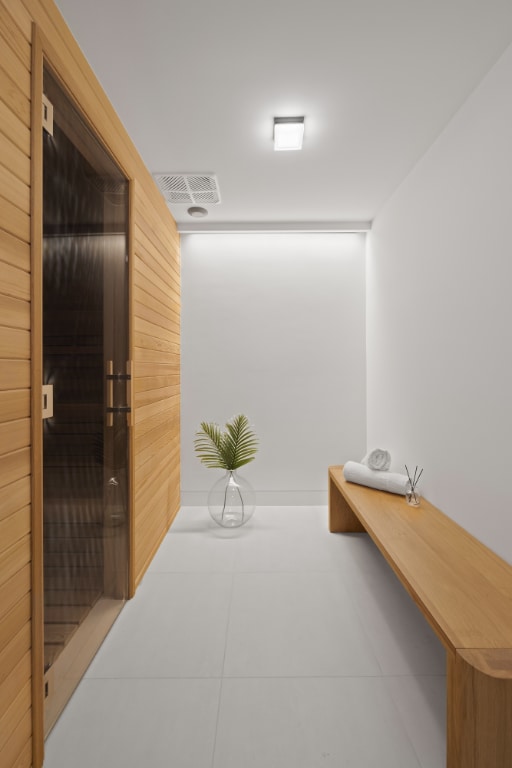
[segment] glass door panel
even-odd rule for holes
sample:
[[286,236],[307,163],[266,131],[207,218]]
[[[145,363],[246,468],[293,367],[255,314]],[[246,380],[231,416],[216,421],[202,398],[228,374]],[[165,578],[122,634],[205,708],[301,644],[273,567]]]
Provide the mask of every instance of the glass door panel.
[[45,610],[44,617],[45,669],[47,694],[46,728],[48,732],[118,613],[127,594],[128,570],[128,397],[129,377],[128,362],[128,183],[49,71],[44,69],[44,94],[53,107],[53,129],[43,133],[43,382],[54,409],[43,421],[43,530]]

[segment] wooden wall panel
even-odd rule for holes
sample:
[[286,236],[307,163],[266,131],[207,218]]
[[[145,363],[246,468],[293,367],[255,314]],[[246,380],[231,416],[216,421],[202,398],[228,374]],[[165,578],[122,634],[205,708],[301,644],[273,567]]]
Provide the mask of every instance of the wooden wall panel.
[[[3,50],[4,54],[3,64],[4,68],[0,71],[0,86],[3,96],[3,101],[20,120],[28,127],[30,126],[30,102],[24,94],[23,85],[23,81],[26,77],[24,68],[14,54],[9,49],[6,45]],[[21,78],[17,76],[20,71],[22,74]]]
[[2,51],[0,62],[0,377],[0,754],[9,768],[25,756],[25,766],[31,751],[31,624],[30,569],[31,553],[30,460],[30,327],[30,43],[8,10],[0,4],[0,44]]
[[[30,245],[19,240],[6,231],[0,229],[0,252],[3,263],[2,268],[2,284],[4,283],[5,265],[10,265],[27,273],[30,273]],[[28,290],[27,294],[24,298],[30,298],[30,283],[28,280]],[[0,158],[4,159],[2,152],[1,139],[0,135]]]
[[[7,421],[15,420],[30,416],[30,389],[14,388],[17,382],[13,382],[13,388],[5,391],[0,390],[0,423]],[[4,438],[4,442],[2,443],[3,449],[9,449],[9,443],[8,438]],[[0,488],[3,487],[0,480]]]
[[[20,266],[15,266],[8,263],[6,258],[0,265],[2,272],[2,280],[1,293],[5,296],[9,296],[23,300],[29,301],[30,297],[30,273],[26,271]],[[18,240],[18,244],[23,245],[23,240]],[[5,223],[9,226],[8,219]],[[12,236],[15,237],[14,233]]]
[[[30,330],[30,309],[28,303],[24,301],[7,296],[4,294],[0,294],[0,312],[4,325],[14,329],[21,329]],[[28,349],[26,354],[22,355],[28,359],[30,356],[30,350]]]
[[7,168],[16,176],[26,183],[30,185],[30,157],[23,153],[2,131],[3,125],[0,128],[0,156],[2,159],[2,164]]
[[[31,574],[30,565],[28,564],[17,572],[0,586],[0,620],[3,623],[7,614],[30,594],[30,588]],[[14,629],[12,627],[9,636],[12,636]]]
[[2,126],[2,131],[16,147],[18,147],[24,155],[30,156],[30,129],[23,122],[4,102],[0,102],[0,123]]
[[[31,704],[31,688],[28,681],[22,688],[14,700],[11,705],[0,719],[0,754],[9,740],[9,737],[15,729],[19,722],[20,712],[22,713],[22,717],[30,712]],[[30,760],[25,764],[30,765]]]
[[137,184],[135,189],[133,298],[134,388],[135,419],[134,423],[135,445],[134,480],[136,506],[140,511],[135,520],[134,579],[138,583],[179,507],[179,414],[180,410],[179,355],[180,341],[179,244],[178,235],[159,226],[158,212],[146,190]]
[[20,209],[25,211],[30,208],[30,186],[24,182],[11,171],[0,165],[0,196],[7,198]]
[[37,159],[37,139],[32,132],[32,85],[38,75],[31,56],[40,49],[33,42],[41,39],[44,52],[132,184],[132,300],[131,329],[134,382],[131,573],[132,591],[138,583],[179,507],[179,418],[180,272],[178,232],[165,203],[52,0],[0,0],[0,241],[0,751],[2,768],[40,768],[42,761],[42,673],[38,642],[40,583],[30,581],[40,573],[37,561],[40,516],[37,441],[32,440],[39,426],[30,421],[38,395],[37,389],[31,394],[31,368],[36,379],[40,366],[38,347],[38,262],[41,246],[31,214],[34,192],[40,183],[40,169],[31,166],[31,156]]
[[[30,650],[26,650],[21,659],[11,668],[0,684],[0,719],[4,718],[7,712],[11,709],[20,692],[26,685],[30,685],[31,667],[31,655]],[[6,768],[11,768],[22,751],[26,743],[31,737],[31,724],[30,709],[25,710],[21,706],[11,718],[14,726],[1,752]]]

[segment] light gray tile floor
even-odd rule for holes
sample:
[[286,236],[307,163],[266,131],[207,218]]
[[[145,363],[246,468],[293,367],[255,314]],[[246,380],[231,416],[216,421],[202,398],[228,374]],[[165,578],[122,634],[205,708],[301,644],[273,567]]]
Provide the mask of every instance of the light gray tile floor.
[[445,768],[445,658],[441,645],[366,534],[329,534],[326,507],[260,507],[245,527],[228,532],[213,524],[205,508],[183,507],[135,595],[122,612],[47,741],[44,768],[328,768]]

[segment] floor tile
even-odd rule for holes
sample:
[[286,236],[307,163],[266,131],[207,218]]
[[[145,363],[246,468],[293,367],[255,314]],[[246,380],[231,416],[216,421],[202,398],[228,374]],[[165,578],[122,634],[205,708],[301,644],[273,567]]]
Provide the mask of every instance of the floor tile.
[[223,680],[214,764],[214,768],[326,768],[419,768],[419,763],[392,701],[380,678],[301,678]]
[[221,675],[232,583],[232,576],[225,574],[184,574],[152,573],[146,575],[133,600],[127,603],[87,672],[87,677],[215,677]]
[[376,546],[367,533],[333,533],[327,532],[328,541],[326,543],[327,549],[334,568],[346,573],[351,573],[361,571],[365,573],[380,572],[382,569],[381,565],[383,558]]
[[171,768],[211,768],[219,698],[220,680],[90,680],[81,681],[79,690],[71,700],[46,743],[44,768]]
[[224,670],[225,676],[314,676],[337,675],[379,675],[381,671],[352,604],[338,574],[322,573],[260,573],[256,574],[235,574]]
[[257,508],[253,520],[260,522],[266,526],[274,526],[283,530],[293,531],[294,530],[306,530],[320,532],[327,531],[328,513],[326,505],[320,506],[262,506]]
[[236,541],[242,534],[220,528],[210,517],[207,509],[203,508],[198,511],[194,508],[186,508],[181,510],[170,531],[166,536],[148,569],[148,573],[196,572],[203,573],[232,573],[234,565],[235,552],[238,545]]
[[326,509],[322,507],[306,507],[302,509],[284,507],[279,509],[271,508],[260,508],[252,521],[251,536],[240,540],[237,545],[234,568],[240,572],[285,572],[330,571],[335,569],[329,554]]
[[419,758],[422,768],[445,768],[446,762],[446,678],[442,676],[427,676],[421,677],[404,676],[384,678],[384,683],[394,701],[408,735]]
[[383,673],[387,675],[416,674],[444,675],[446,671],[445,649],[419,609],[380,554],[376,552],[377,556],[369,569],[355,568],[347,580],[350,585],[351,595]]

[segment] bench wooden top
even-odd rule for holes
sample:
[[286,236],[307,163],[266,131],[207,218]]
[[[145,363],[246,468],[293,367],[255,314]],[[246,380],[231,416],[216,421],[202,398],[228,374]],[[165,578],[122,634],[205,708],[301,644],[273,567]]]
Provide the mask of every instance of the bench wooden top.
[[[446,647],[450,649],[512,649],[512,567],[422,497],[420,508],[408,507],[404,497],[348,482],[344,479],[342,466],[329,468],[330,479],[381,551],[405,587],[419,606]],[[331,531],[342,530],[331,517]]]

